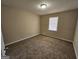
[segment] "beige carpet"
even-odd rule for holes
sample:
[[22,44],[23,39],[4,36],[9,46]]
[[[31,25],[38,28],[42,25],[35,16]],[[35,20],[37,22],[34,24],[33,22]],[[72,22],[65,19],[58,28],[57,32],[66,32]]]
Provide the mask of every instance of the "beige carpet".
[[52,38],[41,35],[39,35],[32,38],[28,39],[27,39],[23,41],[13,44],[7,47],[9,47],[9,48],[7,52],[7,55],[9,55],[11,59],[76,59],[76,58],[73,47],[72,43],[67,42],[62,40]]

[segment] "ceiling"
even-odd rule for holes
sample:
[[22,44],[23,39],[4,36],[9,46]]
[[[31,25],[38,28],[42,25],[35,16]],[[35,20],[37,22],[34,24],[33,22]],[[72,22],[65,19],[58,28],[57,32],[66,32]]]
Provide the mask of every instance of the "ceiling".
[[[2,5],[6,5],[12,7],[21,8],[22,9],[29,10],[29,11],[39,15],[43,15],[46,14],[59,12],[68,10],[75,9],[79,6],[76,5],[78,4],[78,0],[3,0],[1,1]],[[42,9],[39,7],[41,3],[46,3],[47,4],[47,8],[46,9]]]

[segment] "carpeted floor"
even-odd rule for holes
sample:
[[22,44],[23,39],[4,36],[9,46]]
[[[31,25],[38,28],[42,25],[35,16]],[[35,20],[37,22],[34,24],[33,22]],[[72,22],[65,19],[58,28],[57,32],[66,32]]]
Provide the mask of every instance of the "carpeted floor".
[[11,59],[76,59],[75,53],[73,47],[72,43],[67,42],[62,40],[52,38],[41,35],[37,35],[39,36],[36,36],[32,38],[27,39],[23,41],[13,44],[7,47],[9,48],[7,52],[7,55],[9,55]]

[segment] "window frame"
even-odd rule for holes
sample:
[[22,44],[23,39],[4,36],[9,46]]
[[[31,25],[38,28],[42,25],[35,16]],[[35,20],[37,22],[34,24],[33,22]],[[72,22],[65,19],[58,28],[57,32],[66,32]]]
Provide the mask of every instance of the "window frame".
[[[54,31],[54,32],[57,32],[58,31],[58,19],[60,18],[58,16],[54,16],[54,17],[49,17],[48,29],[49,31]],[[52,28],[52,25],[50,25],[51,23],[50,21],[52,21],[52,23],[56,22],[55,25],[53,25],[53,26],[56,26],[56,27],[54,27],[54,29]],[[54,20],[54,22],[53,21]],[[55,21],[56,20],[56,21]],[[51,28],[50,28],[51,27]]]

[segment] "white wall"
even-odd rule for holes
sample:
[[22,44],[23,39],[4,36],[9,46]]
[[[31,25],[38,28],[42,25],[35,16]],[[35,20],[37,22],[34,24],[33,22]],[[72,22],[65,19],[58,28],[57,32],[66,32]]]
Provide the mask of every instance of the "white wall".
[[23,39],[31,37],[36,35],[39,34],[40,30],[40,26],[39,22],[40,24],[39,16],[28,11],[14,8],[5,6],[2,6],[1,10],[2,8],[2,20],[1,18],[2,22],[2,29],[5,40],[4,39],[5,43],[5,44],[9,44],[17,41],[23,40]]
[[78,59],[78,26],[76,26],[75,34],[74,39],[74,40],[73,44],[76,56]]

